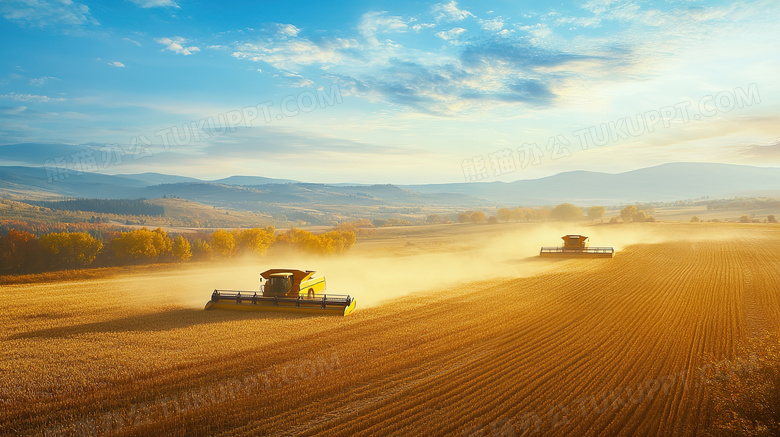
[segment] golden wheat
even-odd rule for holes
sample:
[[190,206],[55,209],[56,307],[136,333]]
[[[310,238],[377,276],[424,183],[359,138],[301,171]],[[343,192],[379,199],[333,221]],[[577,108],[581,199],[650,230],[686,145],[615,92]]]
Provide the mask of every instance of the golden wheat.
[[[0,433],[43,435],[383,435],[497,434],[511,429],[517,435],[702,435],[711,420],[710,401],[698,370],[706,358],[738,360],[739,345],[759,330],[777,330],[780,313],[780,252],[777,228],[650,224],[642,226],[642,237],[669,230],[674,237],[627,242],[613,260],[524,260],[537,267],[526,277],[508,277],[506,266],[481,274],[476,258],[471,282],[450,285],[360,310],[345,318],[201,311],[212,286],[253,287],[258,270],[242,265],[162,271],[75,282],[4,286],[0,295],[5,303],[0,361]],[[409,265],[430,259],[410,253]],[[450,274],[444,266],[434,266],[430,274]],[[376,263],[391,262],[378,249]],[[612,231],[601,229],[601,242]],[[403,281],[404,271],[391,272]]]

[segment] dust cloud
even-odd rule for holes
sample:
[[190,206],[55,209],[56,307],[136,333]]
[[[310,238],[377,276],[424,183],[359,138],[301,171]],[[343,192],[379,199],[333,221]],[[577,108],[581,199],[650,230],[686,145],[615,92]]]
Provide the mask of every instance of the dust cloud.
[[[261,259],[240,259],[206,265],[202,264],[181,271],[164,273],[166,281],[175,283],[170,293],[178,298],[179,303],[191,307],[203,307],[213,289],[255,291],[259,289],[259,273],[269,268],[288,268],[315,270],[327,278],[327,293],[356,296],[358,308],[376,306],[386,301],[410,294],[448,289],[459,284],[502,278],[526,277],[555,270],[560,260],[539,259],[540,246],[561,246],[561,236],[567,234],[581,234],[590,236],[590,246],[610,246],[615,248],[617,257],[628,246],[634,244],[655,244],[667,241],[723,238],[722,232],[691,231],[683,227],[666,228],[663,224],[641,224],[622,226],[591,226],[575,224],[531,224],[526,226],[505,227],[498,225],[479,233],[466,233],[454,232],[433,238],[418,235],[388,240],[402,248],[394,252],[380,250],[363,252],[356,250],[345,256],[319,257],[302,254],[296,255],[268,256]],[[143,280],[154,282],[153,276]]]

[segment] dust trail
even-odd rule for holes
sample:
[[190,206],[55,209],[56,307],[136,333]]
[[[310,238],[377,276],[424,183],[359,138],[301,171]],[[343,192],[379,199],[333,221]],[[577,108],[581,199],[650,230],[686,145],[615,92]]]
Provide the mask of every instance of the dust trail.
[[[633,244],[652,244],[675,240],[724,238],[723,230],[713,235],[700,226],[692,232],[685,228],[664,229],[663,224],[639,224],[608,226],[596,226],[576,224],[531,224],[526,226],[504,227],[499,226],[477,235],[455,233],[439,241],[443,246],[430,253],[394,254],[349,254],[342,256],[320,257],[303,254],[270,256],[257,260],[239,259],[177,273],[176,286],[172,293],[178,296],[181,303],[194,308],[203,306],[214,288],[257,291],[259,283],[259,273],[268,268],[292,268],[316,270],[327,277],[327,291],[334,294],[349,294],[358,298],[358,309],[374,306],[384,301],[423,291],[435,292],[458,284],[498,278],[525,277],[553,270],[561,265],[554,261],[538,259],[540,246],[561,246],[561,236],[567,234],[581,234],[589,236],[591,246],[613,246],[619,257],[620,251]],[[414,236],[399,241],[416,241]]]

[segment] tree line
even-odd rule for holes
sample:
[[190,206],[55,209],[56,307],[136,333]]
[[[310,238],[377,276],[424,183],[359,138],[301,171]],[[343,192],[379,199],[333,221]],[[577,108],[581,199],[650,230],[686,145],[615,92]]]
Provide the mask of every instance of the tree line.
[[[586,217],[591,220],[601,219],[607,210],[604,206],[593,206],[585,210],[568,203],[563,203],[553,207],[527,208],[521,207],[511,208],[498,208],[495,214],[489,216],[481,211],[469,211],[457,213],[457,223],[486,223],[491,224],[503,222],[532,222],[553,220],[554,221],[574,221],[582,219]],[[439,215],[432,215],[428,217],[428,223],[433,224],[443,223]]]
[[[469,211],[457,213],[457,223],[482,223],[493,224],[503,222],[573,221],[581,220],[586,218],[590,220],[602,220],[606,212],[606,206],[592,206],[586,209],[578,207],[569,203],[563,203],[553,207],[528,208],[518,207],[513,209],[507,208],[499,208],[494,215],[487,216],[483,211]],[[628,205],[620,211],[619,215],[611,218],[609,223],[617,223],[621,220],[626,223],[633,222],[656,221],[652,215],[654,211],[650,205]],[[452,223],[436,213],[428,216],[427,222],[431,224]]]
[[29,202],[29,203],[55,210],[74,211],[86,211],[98,213],[124,215],[162,217],[165,211],[163,206],[149,203],[144,199],[98,199],[81,198],[77,199],[58,201],[45,201]]
[[350,249],[356,241],[355,232],[347,230],[334,230],[320,234],[316,234],[295,228],[279,233],[272,227],[233,230],[218,230],[210,234],[196,234],[195,238],[182,235],[172,236],[160,228],[152,230],[145,228],[128,231],[108,231],[97,237],[85,232],[52,232],[39,237],[29,232],[13,229],[0,237],[0,274],[32,273],[64,269],[75,269],[99,266],[114,266],[144,264],[159,262],[181,262],[233,257],[244,254],[265,255],[269,252],[298,251],[319,255],[340,254]]

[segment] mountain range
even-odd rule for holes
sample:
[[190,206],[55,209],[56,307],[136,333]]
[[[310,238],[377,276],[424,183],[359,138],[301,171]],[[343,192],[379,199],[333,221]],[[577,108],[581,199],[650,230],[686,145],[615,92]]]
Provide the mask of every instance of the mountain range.
[[581,205],[615,205],[632,202],[669,201],[707,197],[718,198],[741,196],[780,196],[780,168],[708,163],[671,163],[617,174],[582,171],[567,172],[543,178],[503,182],[485,182],[414,185],[367,185],[319,184],[252,176],[236,176],[206,182],[195,178],[155,173],[108,175],[96,173],[71,174],[61,180],[51,180],[43,167],[28,167],[12,166],[0,167],[0,196],[39,199],[74,198],[143,198],[176,197],[216,206],[258,211],[273,205],[387,206],[412,205],[420,206],[441,205],[464,207],[552,205],[565,202]]

